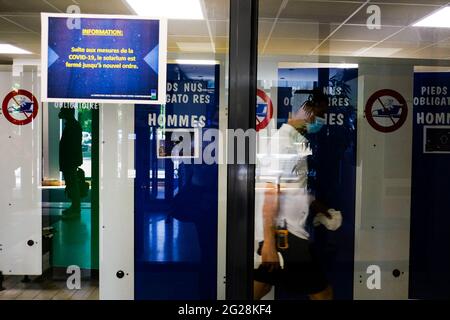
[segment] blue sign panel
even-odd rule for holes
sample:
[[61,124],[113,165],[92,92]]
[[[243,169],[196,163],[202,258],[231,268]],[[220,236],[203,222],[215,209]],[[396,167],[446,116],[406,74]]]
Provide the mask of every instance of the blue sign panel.
[[43,60],[44,98],[49,101],[69,101],[74,98],[78,101],[93,101],[154,103],[163,102],[165,92],[161,92],[161,81],[165,81],[165,46],[160,44],[165,42],[164,36],[165,26],[160,20],[152,20],[121,18],[97,18],[83,17],[75,19],[71,17],[49,16],[43,18],[43,35],[47,45],[43,50]]
[[450,86],[450,73],[416,73],[414,77],[413,138],[412,173],[410,248],[410,270],[409,299],[450,299],[450,233],[448,229],[450,222],[450,202],[449,198],[450,182]]
[[[335,299],[353,299],[353,291],[354,246],[356,171],[356,152],[357,136],[356,127],[357,113],[358,69],[318,68],[281,68],[278,73],[279,77],[278,100],[278,127],[287,122],[290,111],[295,112],[309,97],[312,91],[320,92],[326,95],[329,101],[326,117],[326,125],[319,133],[307,135],[313,153],[308,160],[308,186],[317,199],[330,207],[342,211],[343,225],[336,231],[329,231],[322,227],[316,228],[310,227],[313,237],[314,246],[318,249],[322,268],[326,271],[328,279],[333,288]],[[287,294],[281,293],[279,298],[292,298]]]
[[[218,139],[211,139],[209,133],[216,133],[219,126],[219,65],[191,65],[169,64],[167,69],[168,73],[166,106],[157,106],[136,105],[135,112],[136,147],[135,212],[135,299],[217,299],[217,290],[218,164],[207,161],[218,147]],[[175,148],[184,143],[190,138],[187,150],[174,154]],[[181,141],[179,137],[174,139],[175,135],[180,135],[185,140]]]

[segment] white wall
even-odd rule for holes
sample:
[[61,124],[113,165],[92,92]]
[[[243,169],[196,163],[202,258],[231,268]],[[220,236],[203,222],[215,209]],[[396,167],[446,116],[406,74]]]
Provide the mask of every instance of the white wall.
[[[225,280],[226,276],[226,248],[227,208],[227,165],[223,163],[219,164],[218,191],[218,240],[217,275],[217,300],[225,300],[226,296],[226,284]],[[223,134],[222,136],[226,138],[226,130],[228,127],[228,80],[228,62],[223,55],[220,58],[220,85],[219,94],[220,98],[219,107],[219,129]],[[227,159],[226,152],[226,142],[222,140],[222,146],[219,152],[223,153],[223,158],[219,155],[220,159]]]
[[[38,115],[32,123],[22,126],[11,124],[1,113],[0,118],[0,175],[1,179],[0,188],[0,271],[7,275],[40,275],[42,271],[42,227],[41,192],[40,188],[41,180],[41,117],[42,113],[40,109]],[[32,92],[40,102],[39,79],[37,75],[37,70],[24,72],[19,76],[13,78],[10,69],[1,68],[0,73],[0,103],[12,89],[13,85],[17,84],[19,88]],[[35,244],[30,246],[26,243],[31,239]]]
[[[355,236],[354,293],[354,299],[408,299],[409,245],[411,183],[413,76],[414,66],[411,64],[393,64],[379,59],[376,63],[359,65],[357,172]],[[372,94],[381,89],[391,89],[400,93],[407,101],[409,112],[407,122],[398,130],[391,133],[382,133],[372,128],[364,117],[364,109],[367,101]],[[378,265],[381,269],[381,289],[368,289],[367,284],[368,275],[366,271],[369,265]],[[403,273],[398,277],[394,277],[392,272],[396,269]]]

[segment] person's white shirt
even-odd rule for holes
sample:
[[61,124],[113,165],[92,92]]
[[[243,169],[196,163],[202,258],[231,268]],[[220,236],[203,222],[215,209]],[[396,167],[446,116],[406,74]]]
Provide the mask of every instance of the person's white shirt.
[[[277,221],[277,226],[284,226],[285,221],[289,232],[300,238],[308,240],[310,236],[306,228],[306,224],[308,217],[310,204],[314,199],[312,195],[308,193],[307,183],[308,181],[308,170],[307,157],[312,154],[308,140],[302,135],[292,126],[288,124],[283,124],[281,128],[272,136],[268,145],[269,148],[264,156],[260,157],[258,165],[259,179],[261,181],[272,182],[280,185],[279,204],[279,209]],[[257,195],[256,210],[256,229],[255,236],[257,240],[263,240],[262,223],[262,209],[264,202],[264,193],[262,189]]]

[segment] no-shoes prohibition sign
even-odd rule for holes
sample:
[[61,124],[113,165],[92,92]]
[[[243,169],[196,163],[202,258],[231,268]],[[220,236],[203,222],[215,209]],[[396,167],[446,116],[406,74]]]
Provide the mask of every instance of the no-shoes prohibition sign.
[[18,91],[13,91],[7,94],[3,101],[2,106],[2,111],[6,119],[13,124],[18,125],[26,125],[32,122],[35,117],[37,116],[39,107],[38,102],[36,98],[33,94],[28,91],[24,90],[16,90]]
[[396,91],[389,89],[385,89],[375,92],[368,100],[365,109],[365,116],[369,124],[376,130],[385,133],[393,132],[399,129],[406,121],[408,113],[408,108],[407,103],[403,96]]
[[274,111],[273,104],[270,98],[263,90],[257,89],[257,97],[256,120],[256,132],[265,129],[269,124],[273,116]]

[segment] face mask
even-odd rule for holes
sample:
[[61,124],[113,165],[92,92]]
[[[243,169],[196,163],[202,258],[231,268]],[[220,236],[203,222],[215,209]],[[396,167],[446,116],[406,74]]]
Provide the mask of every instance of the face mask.
[[307,132],[311,134],[313,134],[319,132],[323,127],[326,123],[326,120],[323,118],[317,117],[316,115],[315,119],[316,120],[312,123],[307,124]]

